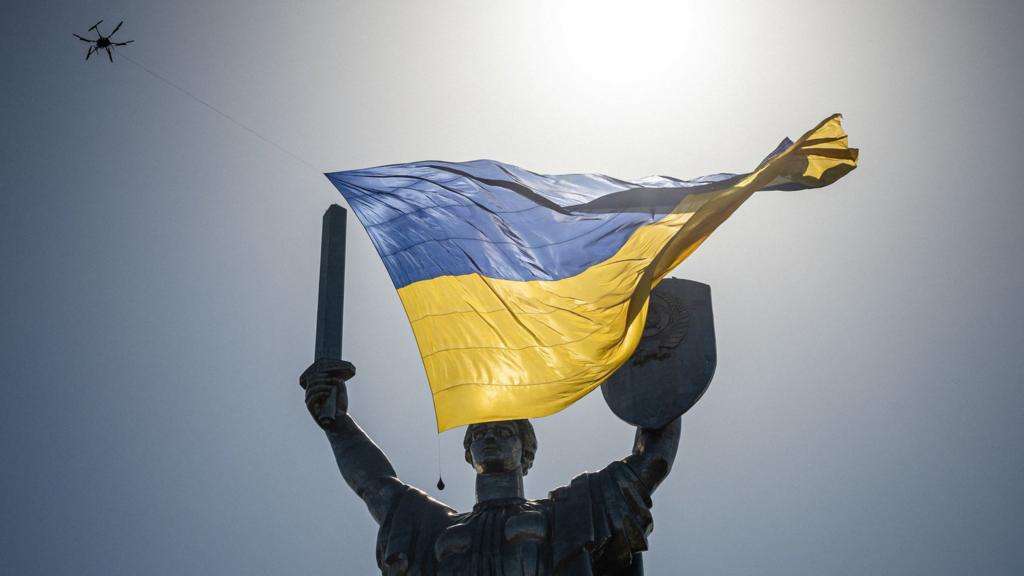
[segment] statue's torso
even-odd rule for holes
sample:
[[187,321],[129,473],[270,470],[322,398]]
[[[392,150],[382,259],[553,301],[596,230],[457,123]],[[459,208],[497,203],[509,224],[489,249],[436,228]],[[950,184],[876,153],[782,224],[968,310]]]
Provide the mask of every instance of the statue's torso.
[[643,574],[638,553],[647,549],[646,537],[651,528],[650,500],[635,473],[625,464],[618,461],[600,472],[580,475],[568,486],[553,491],[548,499],[533,501],[515,499],[489,502],[475,507],[472,512],[461,514],[416,489],[408,487],[389,514],[378,534],[377,558],[383,576],[552,576],[611,576]]
[[437,576],[546,576],[551,574],[551,560],[550,537],[551,529],[549,501],[527,501],[519,499],[479,504],[473,512],[460,516],[456,523],[446,528],[437,538],[434,551],[438,567]]

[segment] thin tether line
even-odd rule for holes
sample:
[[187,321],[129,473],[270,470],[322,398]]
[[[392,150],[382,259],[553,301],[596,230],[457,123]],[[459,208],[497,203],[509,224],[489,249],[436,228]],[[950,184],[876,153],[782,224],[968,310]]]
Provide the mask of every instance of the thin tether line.
[[318,175],[323,174],[321,170],[302,157],[258,132],[197,95],[121,52],[117,52],[118,56],[127,60],[150,75],[204,106],[215,113],[256,137],[262,141],[289,156],[293,159],[314,170]]
[[441,455],[441,434],[439,431],[437,434],[437,460],[438,478],[437,487],[439,491],[443,491],[445,487],[445,484],[443,480],[442,466]]

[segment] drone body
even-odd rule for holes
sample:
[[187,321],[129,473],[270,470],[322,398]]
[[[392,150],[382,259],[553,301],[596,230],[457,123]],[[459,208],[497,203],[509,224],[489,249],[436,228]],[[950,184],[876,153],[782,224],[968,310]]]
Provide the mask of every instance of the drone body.
[[95,39],[90,39],[74,34],[74,36],[84,42],[92,44],[87,51],[86,60],[90,58],[92,54],[101,50],[105,50],[110,61],[113,62],[111,48],[117,46],[124,46],[135,41],[133,40],[122,42],[115,42],[110,39],[119,29],[123,23],[121,20],[110,35],[104,36],[98,29],[99,24],[103,23],[102,19],[93,26],[89,28],[90,32],[95,31],[98,37]]

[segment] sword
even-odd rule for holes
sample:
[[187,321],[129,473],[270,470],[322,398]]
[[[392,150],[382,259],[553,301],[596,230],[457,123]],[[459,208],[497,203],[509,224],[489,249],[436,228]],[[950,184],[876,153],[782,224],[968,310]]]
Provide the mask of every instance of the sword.
[[[342,357],[342,335],[344,300],[345,254],[346,228],[346,210],[335,204],[326,209],[323,219],[315,349],[314,354],[315,362],[326,360],[340,361]],[[327,429],[334,428],[337,405],[337,391],[335,387],[320,407],[317,421],[321,428]]]

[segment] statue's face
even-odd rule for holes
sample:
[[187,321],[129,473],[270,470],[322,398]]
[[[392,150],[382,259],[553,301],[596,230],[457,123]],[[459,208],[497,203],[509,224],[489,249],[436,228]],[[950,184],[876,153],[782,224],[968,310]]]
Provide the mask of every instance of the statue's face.
[[523,447],[515,424],[508,422],[492,422],[472,425],[469,431],[470,441],[469,451],[473,466],[478,474],[486,474],[512,471],[522,466]]

